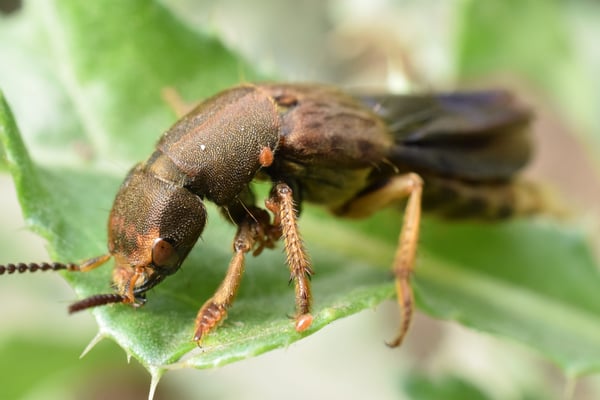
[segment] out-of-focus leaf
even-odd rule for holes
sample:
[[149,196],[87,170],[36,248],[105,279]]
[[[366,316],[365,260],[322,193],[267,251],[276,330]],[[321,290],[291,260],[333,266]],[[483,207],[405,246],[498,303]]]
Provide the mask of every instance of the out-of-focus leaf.
[[[600,119],[597,112],[600,107],[600,86],[595,78],[597,67],[588,68],[589,64],[598,62],[585,52],[594,52],[595,38],[600,32],[600,6],[594,2],[567,2],[536,0],[508,0],[504,1],[464,1],[457,7],[458,33],[456,39],[456,51],[457,72],[460,77],[469,79],[493,75],[502,75],[509,71],[537,84],[539,91],[549,95],[552,103],[564,110],[563,117],[573,123],[579,133],[590,143],[595,145],[594,149],[596,154],[600,151]],[[576,19],[581,19],[585,15],[590,32],[579,32],[574,28]],[[593,45],[579,44],[575,41],[587,38]]]
[[448,376],[433,380],[429,377],[427,377],[417,374],[412,374],[403,380],[402,384],[404,391],[410,399],[417,400],[435,400],[439,399],[450,400],[460,400],[464,399],[477,400],[482,400],[491,399],[485,393],[475,386],[468,382],[458,377]]

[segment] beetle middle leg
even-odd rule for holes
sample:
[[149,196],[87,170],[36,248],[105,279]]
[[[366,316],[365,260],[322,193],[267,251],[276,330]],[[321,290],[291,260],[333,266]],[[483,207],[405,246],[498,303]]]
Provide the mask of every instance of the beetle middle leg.
[[395,277],[397,297],[402,314],[402,320],[398,335],[393,341],[386,343],[391,347],[396,347],[401,344],[408,331],[412,317],[414,305],[413,292],[410,283],[410,277],[414,269],[415,259],[419,235],[423,181],[421,177],[413,172],[393,177],[382,187],[352,200],[336,213],[346,217],[363,218],[397,201],[408,198],[405,210],[403,223],[393,264],[393,270]]
[[275,217],[273,225],[281,227],[281,232],[284,240],[284,244],[291,276],[289,282],[294,282],[295,286],[296,308],[296,322],[295,327],[296,331],[301,332],[309,328],[312,323],[313,318],[311,312],[312,296],[310,282],[310,276],[314,273],[310,265],[310,262],[297,226],[297,216],[294,204],[292,189],[286,183],[279,183],[271,190],[271,195],[266,202],[266,207],[274,213]]

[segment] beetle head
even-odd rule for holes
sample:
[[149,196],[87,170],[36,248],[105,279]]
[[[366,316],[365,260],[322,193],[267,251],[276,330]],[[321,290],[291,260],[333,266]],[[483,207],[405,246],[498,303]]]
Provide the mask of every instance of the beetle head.
[[132,170],[118,192],[109,219],[109,250],[115,259],[115,267],[113,273],[113,284],[118,293],[127,298],[130,303],[142,297],[144,293],[170,275],[177,271],[203,231],[206,219],[206,211],[201,199],[182,187],[160,179],[149,173],[140,165]]
[[[111,281],[117,293],[91,296],[73,304],[68,309],[72,312],[110,303],[128,303],[139,306],[144,304],[146,292],[167,277],[177,271],[203,231],[206,220],[206,211],[201,199],[182,187],[158,178],[145,170],[144,164],[140,164],[131,171],[119,189],[110,214],[108,226],[108,245],[110,254],[116,260]],[[90,267],[83,265],[81,270],[93,269],[97,264],[93,258]]]

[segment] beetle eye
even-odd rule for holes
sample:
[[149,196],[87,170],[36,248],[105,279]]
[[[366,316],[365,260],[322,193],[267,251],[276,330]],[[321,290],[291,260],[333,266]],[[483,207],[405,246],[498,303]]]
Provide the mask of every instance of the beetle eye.
[[155,266],[160,267],[175,267],[179,257],[172,243],[167,239],[161,238],[157,238],[154,242],[152,248],[152,262]]

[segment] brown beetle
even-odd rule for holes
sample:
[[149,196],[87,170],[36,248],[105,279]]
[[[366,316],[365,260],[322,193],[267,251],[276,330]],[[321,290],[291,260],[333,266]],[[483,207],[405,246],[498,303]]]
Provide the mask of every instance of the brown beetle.
[[[498,218],[535,211],[541,205],[535,188],[515,180],[515,175],[529,160],[531,144],[526,130],[531,115],[506,93],[496,91],[430,95],[393,95],[371,96],[352,95],[329,86],[293,84],[259,84],[234,87],[206,100],[174,124],[160,139],[153,154],[131,170],[117,193],[109,218],[108,253],[79,264],[8,264],[0,267],[0,273],[66,269],[87,272],[114,257],[115,263],[112,279],[115,293],[92,296],[70,305],[71,312],[111,303],[144,304],[146,292],[178,269],[202,233],[207,218],[203,200],[212,201],[221,208],[223,215],[238,227],[233,243],[234,253],[224,280],[214,294],[199,310],[193,339],[199,342],[225,318],[240,285],[246,253],[258,254],[265,248],[272,248],[282,236],[296,296],[296,331],[305,331],[312,323],[310,277],[313,273],[297,224],[298,209],[304,201],[320,204],[341,217],[362,218],[390,205],[406,200],[404,219],[393,266],[402,321],[399,333],[389,346],[398,346],[407,332],[414,307],[410,279],[414,266],[422,207],[449,217],[471,217]],[[258,206],[249,184],[255,179],[268,180],[274,185],[263,209]]]

